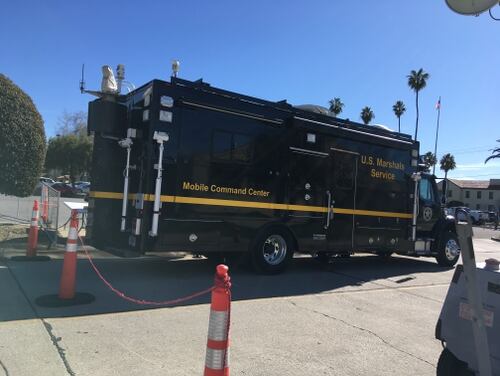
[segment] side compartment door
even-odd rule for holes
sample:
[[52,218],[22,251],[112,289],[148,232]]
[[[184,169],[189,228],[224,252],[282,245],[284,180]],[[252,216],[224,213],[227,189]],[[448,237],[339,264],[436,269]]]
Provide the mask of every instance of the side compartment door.
[[294,232],[299,243],[299,248],[304,252],[322,252],[327,250],[327,231],[326,227],[327,215],[327,193],[328,189],[327,184],[329,157],[328,153],[323,153],[291,147],[289,155],[289,181],[288,185],[289,207],[290,226]]
[[331,194],[330,207],[330,218],[328,225],[328,251],[349,251],[353,249],[354,229],[356,202],[356,196],[357,174],[359,154],[339,149],[331,149],[331,161],[329,190]]

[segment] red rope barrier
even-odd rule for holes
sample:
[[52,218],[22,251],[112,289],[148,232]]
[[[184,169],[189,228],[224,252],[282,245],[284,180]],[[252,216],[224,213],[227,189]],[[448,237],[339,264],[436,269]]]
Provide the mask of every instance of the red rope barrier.
[[95,264],[92,259],[81,237],[78,236],[81,243],[84,251],[88,259],[91,266],[97,275],[108,288],[114,293],[121,298],[130,302],[141,305],[149,305],[160,306],[173,305],[188,301],[197,297],[202,296],[211,292],[215,287],[211,287],[206,289],[199,292],[194,293],[185,297],[170,300],[160,301],[152,301],[134,298],[127,295],[123,292],[117,289],[104,277]]

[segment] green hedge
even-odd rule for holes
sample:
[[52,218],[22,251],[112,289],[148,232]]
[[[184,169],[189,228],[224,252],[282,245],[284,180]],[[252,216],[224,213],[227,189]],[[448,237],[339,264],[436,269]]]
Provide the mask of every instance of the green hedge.
[[8,78],[0,73],[0,193],[25,197],[31,195],[41,173],[44,162],[46,145],[44,126],[43,121],[31,98]]

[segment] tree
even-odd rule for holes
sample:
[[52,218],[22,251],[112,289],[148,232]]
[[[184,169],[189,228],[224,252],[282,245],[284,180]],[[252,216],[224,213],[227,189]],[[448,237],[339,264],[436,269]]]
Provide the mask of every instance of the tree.
[[76,176],[84,173],[88,173],[90,169],[93,145],[93,138],[87,135],[87,115],[84,111],[69,113],[65,111],[58,120],[58,136],[49,140],[47,152],[47,168],[58,169],[62,170],[63,174],[68,174],[73,184]]
[[427,81],[430,76],[428,73],[424,72],[421,67],[418,71],[412,70],[408,76],[407,75],[408,81],[408,85],[416,94],[416,118],[415,135],[414,139],[417,140],[418,131],[419,115],[419,100],[418,102],[419,95],[419,91],[426,87]]
[[430,152],[425,153],[423,157],[423,161],[427,169],[428,170],[437,163],[437,159],[433,152],[428,151]]
[[440,169],[444,171],[445,171],[445,179],[447,179],[447,175],[448,171],[455,169],[456,167],[454,156],[449,153],[447,153],[441,158],[440,163]]
[[393,110],[395,114],[398,119],[398,132],[402,132],[400,130],[400,118],[404,113],[406,110],[405,104],[400,100],[398,100],[393,106]]
[[456,164],[454,158],[454,156],[449,153],[447,153],[441,158],[440,163],[440,169],[444,171],[445,171],[445,178],[443,184],[443,203],[447,202],[446,201],[447,183],[447,172],[456,168]]
[[61,169],[64,174],[68,174],[72,183],[74,183],[76,175],[89,171],[92,153],[92,139],[89,137],[83,137],[72,134],[55,137],[50,139],[49,140],[47,151],[46,162],[47,168],[56,169]]
[[337,97],[329,101],[330,106],[329,109],[329,110],[335,114],[335,117],[337,117],[342,111],[344,107],[344,103],[342,102],[340,98]]
[[80,137],[87,137],[87,114],[83,111],[71,113],[64,111],[62,115],[59,117],[58,122],[59,127],[58,130],[58,134],[63,135],[74,134]]
[[362,109],[360,116],[365,125],[369,124],[375,117],[374,113],[373,112],[370,107],[367,106]]
[[28,95],[8,78],[0,73],[0,193],[21,196],[27,196],[31,194],[41,174],[45,155],[45,134],[43,120],[32,100]]
[[[491,155],[485,160],[485,163],[492,159],[500,158],[500,147],[496,147],[498,148],[494,148]],[[500,142],[500,139],[496,141],[499,142]]]

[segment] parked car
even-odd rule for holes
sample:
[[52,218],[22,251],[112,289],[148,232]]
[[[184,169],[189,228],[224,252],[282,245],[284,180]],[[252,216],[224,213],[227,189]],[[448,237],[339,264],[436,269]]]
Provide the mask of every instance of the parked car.
[[484,223],[487,222],[488,218],[488,214],[485,212],[477,210],[471,210],[471,214],[470,214],[474,225],[475,224],[479,224],[479,225]]
[[82,185],[90,185],[90,182],[86,181],[78,181],[73,184],[78,187]]
[[74,187],[69,184],[60,182],[57,182],[52,185],[52,188],[60,192],[62,197],[79,197],[83,195],[82,191],[78,188]]
[[455,217],[457,221],[464,221],[467,219],[466,218],[465,214],[461,211],[458,210],[465,210],[469,216],[471,211],[468,207],[449,207],[451,208],[447,208],[447,213]]
[[90,182],[80,181],[79,181],[75,183],[74,186],[82,191],[83,193],[88,194],[90,189]]
[[39,180],[41,183],[45,183],[51,185],[55,183],[56,182],[52,179],[47,177],[40,177]]
[[478,210],[472,210],[467,207],[452,207],[447,209],[446,213],[453,216],[459,221],[465,221],[466,219],[464,212],[458,210],[465,210],[470,217],[473,224],[479,225],[485,223],[488,219],[487,214]]
[[491,211],[489,212],[488,213],[488,222],[496,222],[497,220],[497,213],[492,211]]

